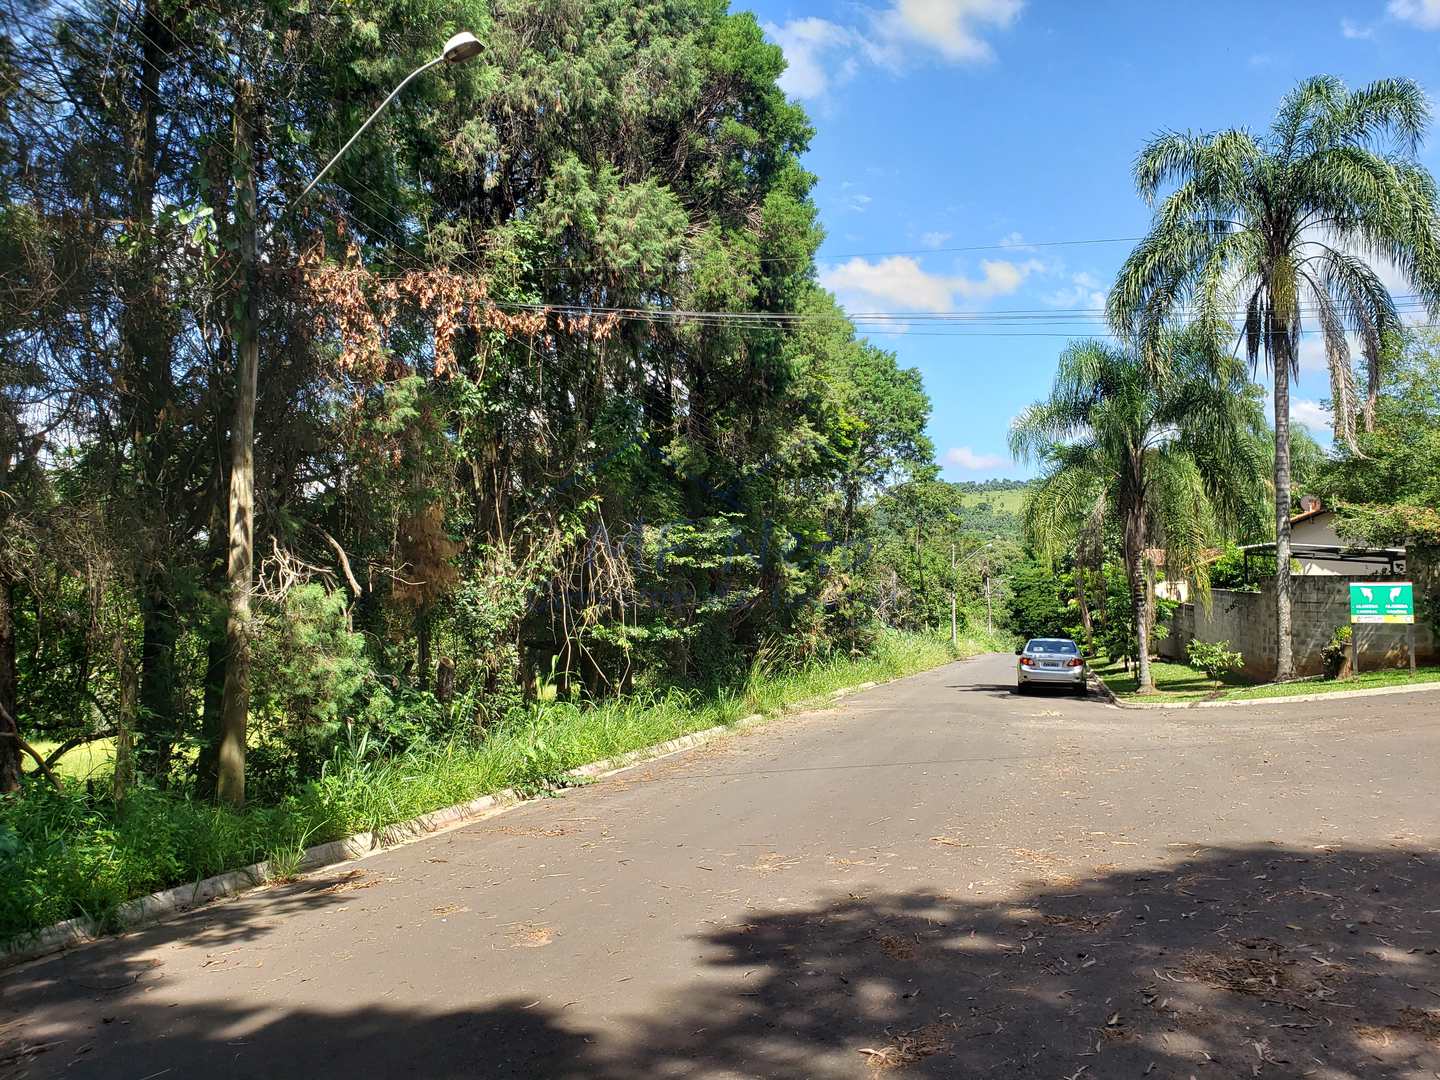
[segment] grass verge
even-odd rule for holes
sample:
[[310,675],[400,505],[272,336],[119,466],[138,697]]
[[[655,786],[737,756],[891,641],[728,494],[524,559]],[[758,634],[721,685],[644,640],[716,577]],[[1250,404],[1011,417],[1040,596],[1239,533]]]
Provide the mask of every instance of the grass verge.
[[1157,660],[1151,666],[1158,692],[1151,694],[1136,694],[1137,680],[1117,662],[1094,665],[1092,669],[1122,701],[1141,703],[1180,703],[1203,700],[1240,701],[1297,695],[1335,693],[1353,690],[1433,683],[1440,683],[1440,666],[1420,667],[1413,677],[1407,668],[1362,671],[1358,676],[1342,680],[1326,680],[1318,676],[1285,683],[1252,683],[1238,676],[1231,677],[1216,685],[1205,674],[1185,665]]
[[587,706],[555,701],[520,711],[493,727],[482,742],[419,746],[394,756],[377,756],[361,744],[340,750],[320,777],[277,806],[253,806],[238,812],[165,792],[137,787],[119,807],[71,782],[63,793],[31,780],[20,797],[0,798],[0,943],[14,940],[70,917],[87,916],[106,928],[121,904],[144,894],[269,858],[291,868],[303,847],[378,828],[502,789],[543,790],[573,768],[758,713],[771,713],[857,683],[897,678],[1006,644],[981,638],[964,640],[957,651],[945,637],[894,632],[883,635],[871,656],[833,659],[789,673],[753,676],[743,687],[711,694],[680,691],[635,696]]
[[[1157,692],[1153,694],[1137,694],[1138,680],[1117,661],[1093,664],[1091,669],[1121,700],[1141,702],[1159,701],[1172,703],[1205,699],[1216,695],[1217,685],[1203,673],[1186,665],[1156,659],[1152,660],[1151,668]],[[1229,689],[1250,685],[1237,677],[1232,677],[1218,686],[1227,693]]]

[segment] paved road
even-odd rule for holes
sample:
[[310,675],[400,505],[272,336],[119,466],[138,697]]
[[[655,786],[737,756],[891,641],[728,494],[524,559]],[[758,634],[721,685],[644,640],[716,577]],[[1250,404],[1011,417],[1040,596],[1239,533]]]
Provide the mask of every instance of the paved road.
[[664,1077],[858,1077],[888,1066],[921,1077],[1440,1077],[1440,693],[1202,711],[1122,712],[1093,701],[1013,695],[1010,656],[951,665],[359,863],[355,868],[213,906],[171,923],[4,974],[0,1070],[31,1077]]

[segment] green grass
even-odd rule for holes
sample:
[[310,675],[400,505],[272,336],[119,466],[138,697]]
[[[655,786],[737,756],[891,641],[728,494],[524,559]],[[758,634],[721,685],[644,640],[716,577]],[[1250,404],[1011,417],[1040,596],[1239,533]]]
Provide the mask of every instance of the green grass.
[[1177,703],[1207,699],[1238,701],[1317,693],[1334,693],[1352,690],[1440,682],[1440,667],[1420,667],[1412,678],[1408,667],[1361,672],[1359,676],[1344,680],[1326,680],[1318,676],[1285,683],[1255,684],[1237,675],[1222,681],[1220,694],[1206,675],[1186,665],[1157,660],[1151,663],[1158,693],[1141,695],[1135,693],[1138,681],[1115,662],[1094,665],[1092,669],[1119,698],[1140,703]]
[[[1121,663],[1114,661],[1093,664],[1092,669],[1118,697],[1139,702],[1200,700],[1214,695],[1216,684],[1203,673],[1187,665],[1152,659],[1151,667],[1157,690],[1156,694],[1136,695],[1138,680],[1126,671]],[[1249,685],[1240,677],[1232,677],[1220,685],[1230,687]]]
[[[76,747],[68,751],[56,763],[54,767],[57,774],[62,777],[83,780],[101,773],[108,773],[114,765],[114,739],[103,739]],[[41,756],[47,756],[58,746],[58,742],[38,740],[30,743]],[[34,760],[25,755],[22,762],[26,772],[35,771],[37,767]]]
[[857,683],[895,678],[1007,644],[985,639],[964,640],[957,654],[945,637],[890,632],[881,638],[872,656],[839,658],[788,673],[753,676],[742,688],[710,694],[674,690],[589,705],[553,701],[517,712],[493,727],[482,742],[423,746],[395,756],[379,756],[362,741],[339,752],[321,777],[279,805],[235,811],[147,788],[137,788],[119,808],[105,798],[88,798],[78,783],[59,793],[32,777],[23,797],[0,798],[0,942],[80,914],[110,926],[121,903],[147,893],[266,859],[277,860],[279,878],[292,873],[302,847],[381,827],[511,786],[537,792],[557,783],[569,769],[761,712],[770,714]]
[[1279,684],[1271,683],[1235,690],[1225,695],[1225,700],[1240,700],[1317,693],[1326,693],[1440,682],[1440,666],[1421,666],[1412,677],[1408,667],[1363,671],[1357,676],[1343,680],[1325,680],[1319,677]]
[[1018,516],[1022,511],[1024,499],[1028,489],[1021,487],[1002,489],[983,492],[973,492],[964,494],[960,502],[965,506],[976,506],[982,503],[989,503],[997,510],[1002,510]]

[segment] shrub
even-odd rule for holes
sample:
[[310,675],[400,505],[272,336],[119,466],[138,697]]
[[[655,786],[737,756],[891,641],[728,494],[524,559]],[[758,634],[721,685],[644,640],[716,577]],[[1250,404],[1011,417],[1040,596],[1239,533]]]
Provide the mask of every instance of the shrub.
[[1351,625],[1346,624],[1336,628],[1328,643],[1321,649],[1321,654],[1325,678],[1333,680],[1347,673],[1353,629]]
[[377,686],[363,637],[349,628],[344,595],[311,582],[292,589],[280,604],[264,603],[257,614],[253,653],[252,711],[254,718],[253,743],[247,764],[256,795],[274,799],[317,774],[347,722],[354,719],[369,690]]
[[1218,682],[1226,675],[1238,670],[1243,664],[1243,657],[1240,652],[1231,650],[1229,641],[1207,642],[1193,639],[1188,646],[1188,657],[1190,665],[1202,671],[1213,680]]

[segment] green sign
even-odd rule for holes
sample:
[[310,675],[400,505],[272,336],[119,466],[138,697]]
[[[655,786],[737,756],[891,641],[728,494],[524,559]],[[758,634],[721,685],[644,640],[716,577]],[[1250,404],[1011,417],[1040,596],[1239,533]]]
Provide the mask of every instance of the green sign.
[[1366,581],[1349,583],[1351,623],[1391,623],[1414,624],[1414,604],[1413,583],[1407,582]]

